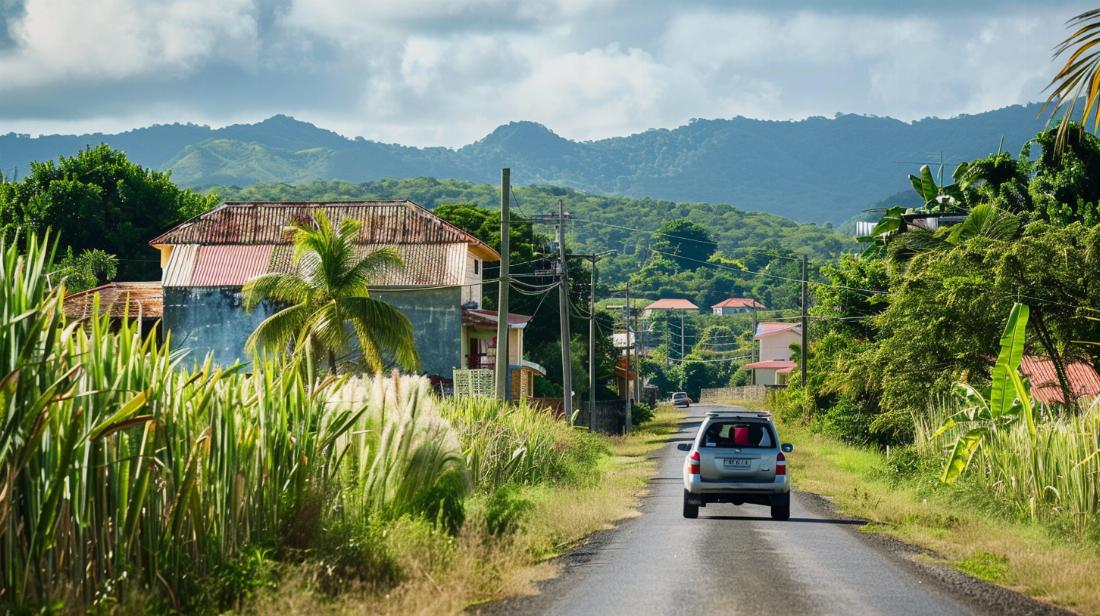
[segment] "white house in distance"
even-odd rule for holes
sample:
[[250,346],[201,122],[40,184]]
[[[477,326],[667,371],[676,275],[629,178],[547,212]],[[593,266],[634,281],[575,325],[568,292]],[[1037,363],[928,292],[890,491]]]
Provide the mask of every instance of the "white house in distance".
[[800,344],[802,331],[799,324],[778,322],[760,322],[754,337],[759,343],[759,361],[743,365],[742,368],[753,370],[755,385],[785,385],[790,373],[796,365],[790,358],[792,344]]
[[656,312],[660,311],[681,312],[699,312],[699,307],[689,300],[683,299],[662,298],[646,306],[642,313],[643,317],[650,317]]
[[729,298],[711,307],[714,315],[731,315],[736,314],[749,313],[755,310],[762,310],[766,308],[754,299],[750,298]]

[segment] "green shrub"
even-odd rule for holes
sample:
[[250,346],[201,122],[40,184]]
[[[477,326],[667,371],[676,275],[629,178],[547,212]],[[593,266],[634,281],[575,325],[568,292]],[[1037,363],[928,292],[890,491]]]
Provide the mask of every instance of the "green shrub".
[[521,530],[524,518],[533,507],[532,502],[522,497],[518,488],[513,485],[505,485],[491,493],[485,502],[484,511],[484,522],[487,532],[493,536],[501,536]]
[[642,402],[633,402],[632,407],[631,420],[634,427],[640,426],[652,420],[654,416],[654,408]]

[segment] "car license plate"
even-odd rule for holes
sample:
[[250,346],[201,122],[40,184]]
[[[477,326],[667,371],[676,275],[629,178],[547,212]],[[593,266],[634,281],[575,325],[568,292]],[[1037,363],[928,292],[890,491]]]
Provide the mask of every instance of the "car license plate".
[[723,461],[725,468],[748,468],[750,465],[750,459],[744,458],[724,458]]

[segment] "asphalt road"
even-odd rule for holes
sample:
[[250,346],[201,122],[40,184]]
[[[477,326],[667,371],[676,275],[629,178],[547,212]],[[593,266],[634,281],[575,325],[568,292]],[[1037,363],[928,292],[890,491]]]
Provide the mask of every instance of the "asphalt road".
[[[967,597],[879,542],[857,533],[859,521],[834,519],[810,496],[794,493],[790,521],[771,521],[767,507],[754,505],[713,504],[701,509],[696,521],[682,518],[681,453],[673,443],[690,440],[706,407],[691,407],[688,420],[660,453],[658,472],[643,503],[641,515],[596,538],[565,559],[563,575],[545,584],[540,595],[507,602],[485,610],[492,613],[601,614],[860,614],[921,615],[992,613],[1033,613],[1045,607],[1027,602],[1006,610],[1003,601],[987,601],[980,592]],[[797,444],[788,466],[792,475],[797,473]],[[1014,594],[984,585],[995,593]]]

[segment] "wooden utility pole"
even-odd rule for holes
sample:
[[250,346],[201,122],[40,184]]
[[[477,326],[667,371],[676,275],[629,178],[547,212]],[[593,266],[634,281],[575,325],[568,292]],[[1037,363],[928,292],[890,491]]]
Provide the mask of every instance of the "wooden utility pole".
[[681,353],[680,358],[682,362],[685,355],[685,321],[683,310],[680,313],[680,351]]
[[807,267],[807,256],[803,254],[801,262],[801,342],[800,357],[801,383],[802,387],[806,387],[807,377],[807,358],[808,336],[808,290]]
[[510,218],[509,209],[510,187],[510,168],[501,168],[501,195],[500,199],[501,215],[501,257],[498,281],[498,316],[495,365],[495,388],[497,397],[504,400],[508,399],[508,391],[510,383],[508,343],[509,325],[508,321],[509,307],[510,265]]
[[559,200],[557,235],[561,280],[559,290],[559,306],[560,320],[561,352],[563,372],[563,395],[564,413],[571,426],[573,422],[573,411],[571,361],[571,340],[569,322],[569,303],[568,264],[565,246],[565,217],[563,201]]
[[624,382],[625,415],[624,432],[630,433],[632,429],[632,394],[630,384],[630,352],[632,345],[630,326],[630,315],[631,307],[629,283],[626,284],[625,291],[624,322],[625,337],[626,343],[625,349],[626,353],[626,366]]
[[637,312],[634,312],[633,317],[634,334],[633,341],[633,351],[635,376],[634,395],[636,401],[641,402],[641,369],[639,351],[640,338],[639,337],[639,325]]
[[[756,330],[758,326],[757,315],[757,302],[755,298],[750,298],[752,302],[752,328],[750,338],[751,349],[750,356],[750,361],[754,363],[758,361],[757,356]],[[755,376],[756,372],[755,369],[751,371],[751,384],[756,385]]]
[[599,259],[614,254],[615,250],[594,254],[583,254],[567,255],[571,258],[581,258],[589,260],[591,265],[590,274],[590,299],[588,333],[588,342],[589,402],[588,406],[589,412],[589,429],[593,430],[595,426],[596,399],[595,394],[596,381],[595,358],[595,344],[596,314],[595,309],[596,299],[597,263]]

